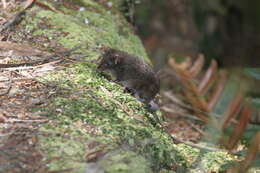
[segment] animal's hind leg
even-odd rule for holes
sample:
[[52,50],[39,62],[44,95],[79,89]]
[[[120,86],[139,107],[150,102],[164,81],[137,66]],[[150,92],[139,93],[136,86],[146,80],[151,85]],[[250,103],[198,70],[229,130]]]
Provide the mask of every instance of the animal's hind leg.
[[135,92],[134,97],[140,101],[141,102],[147,104],[148,102],[143,96],[142,92],[138,91],[139,92]]

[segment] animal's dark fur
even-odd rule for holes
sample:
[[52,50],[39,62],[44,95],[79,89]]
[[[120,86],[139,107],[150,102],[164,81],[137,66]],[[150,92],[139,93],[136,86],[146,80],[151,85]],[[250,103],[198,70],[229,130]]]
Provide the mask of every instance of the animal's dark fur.
[[114,77],[115,77],[117,82],[124,86],[128,90],[138,99],[144,103],[149,105],[152,109],[157,106],[153,101],[154,98],[160,89],[160,85],[159,80],[156,74],[150,66],[140,59],[135,56],[129,54],[125,52],[109,48],[109,49],[105,50],[103,56],[99,65],[97,68],[98,71],[107,71],[111,72]]

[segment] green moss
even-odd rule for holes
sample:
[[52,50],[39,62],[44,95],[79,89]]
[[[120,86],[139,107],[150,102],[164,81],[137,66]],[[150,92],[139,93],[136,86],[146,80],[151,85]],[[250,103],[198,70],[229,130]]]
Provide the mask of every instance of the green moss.
[[202,160],[202,166],[207,170],[216,171],[220,169],[220,166],[227,162],[232,160],[232,158],[227,153],[221,152],[210,152],[206,154],[205,153],[205,157]]
[[177,149],[188,162],[186,163],[189,163],[189,167],[190,165],[191,167],[190,163],[191,164],[195,161],[199,154],[199,150],[197,149],[193,149],[193,148],[183,144],[179,144],[177,148],[176,146]]
[[[99,9],[103,9],[100,5],[91,1],[85,0],[80,4],[85,5],[86,9],[85,11],[78,11],[70,9],[66,9],[67,13],[63,13],[59,11],[55,12],[45,10],[37,12],[35,17],[27,19],[26,28],[31,31],[33,31],[33,35],[44,35],[49,37],[53,37],[54,33],[60,33],[61,37],[57,36],[56,40],[60,43],[66,48],[72,48],[76,46],[81,45],[86,50],[82,52],[90,53],[88,49],[95,49],[99,45],[103,45],[119,49],[139,56],[147,61],[149,61],[144,49],[139,38],[133,34],[133,31],[126,26],[125,27],[126,22],[121,22],[122,18],[116,15],[112,15],[109,11],[104,10],[97,12],[94,10],[90,10],[93,8],[99,7]],[[47,27],[41,28],[40,21],[52,27]],[[64,37],[62,33],[69,33]],[[90,5],[91,9],[88,9]]]
[[[90,149],[85,144],[93,140],[98,141],[102,144],[108,144],[110,148],[117,147],[122,148],[125,144],[129,149],[124,153],[138,153],[138,159],[140,162],[135,163],[138,167],[143,166],[140,172],[149,172],[150,167],[157,171],[163,168],[169,168],[173,165],[180,165],[185,162],[172,145],[172,141],[152,124],[153,119],[153,115],[147,112],[143,105],[134,98],[128,94],[124,94],[122,87],[109,81],[95,71],[96,65],[83,61],[61,70],[50,73],[42,78],[42,82],[53,83],[63,90],[54,98],[51,105],[44,109],[49,117],[55,125],[49,123],[41,127],[40,131],[47,135],[40,136],[40,147],[49,160],[55,157],[62,158],[49,163],[50,170],[55,170],[73,168],[81,172],[85,169],[86,164],[85,155]],[[52,3],[46,1],[49,6],[56,9],[56,12],[48,10],[41,10],[37,7],[32,8],[30,12],[36,15],[28,15],[23,24],[27,31],[38,37],[46,37],[59,43],[66,48],[73,48],[81,44],[79,52],[86,55],[86,61],[90,59],[96,59],[101,54],[96,50],[96,46],[103,45],[123,50],[136,55],[149,61],[140,40],[127,26],[125,22],[120,15],[116,15],[105,9],[99,4],[89,0],[79,1],[77,2],[87,10],[81,11],[72,9],[68,9],[59,4]],[[114,100],[117,101],[135,114],[144,118],[145,122],[139,122],[124,111]],[[120,162],[107,168],[111,173],[117,169],[128,170],[127,165]],[[92,127],[93,132],[91,134],[85,126]],[[84,125],[77,127],[77,121]]]
[[[113,83],[109,82],[104,78],[97,74],[93,65],[84,63],[86,64],[78,64],[54,74],[50,74],[45,78],[48,82],[59,83],[62,88],[70,90],[66,97],[66,95],[60,96],[55,99],[52,104],[56,110],[60,110],[59,114],[54,110],[49,116],[53,119],[59,121],[59,126],[64,124],[67,126],[72,124],[78,121],[92,125],[100,130],[99,135],[108,136],[107,140],[111,143],[123,143],[136,151],[144,157],[148,159],[147,162],[152,165],[153,169],[157,170],[161,167],[169,167],[173,164],[181,165],[186,163],[185,162],[172,145],[172,141],[164,134],[150,123],[148,116],[152,117],[152,115],[146,111],[141,103],[136,101],[131,95],[122,93],[123,88]],[[130,109],[135,111],[133,112],[138,115],[143,116],[146,121],[145,124],[135,120],[127,114],[116,104],[112,100],[114,99],[125,105]],[[98,86],[102,86],[110,92],[113,98],[108,97],[106,93]],[[64,78],[64,76],[70,76],[70,78]],[[53,131],[58,131],[55,127]],[[94,137],[97,139],[100,137]]]
[[108,153],[101,159],[96,163],[88,163],[86,167],[87,171],[88,170],[94,167],[96,167],[100,169],[98,170],[103,170],[108,173],[146,173],[151,172],[151,170],[145,159],[141,156],[133,152],[125,150],[119,149],[121,150],[113,151]]
[[205,172],[213,171],[214,172],[219,172],[221,169],[222,168],[220,167],[234,159],[227,153],[223,152],[202,152],[202,154],[200,154],[198,159],[199,159],[191,170],[192,173],[200,172],[201,170]]

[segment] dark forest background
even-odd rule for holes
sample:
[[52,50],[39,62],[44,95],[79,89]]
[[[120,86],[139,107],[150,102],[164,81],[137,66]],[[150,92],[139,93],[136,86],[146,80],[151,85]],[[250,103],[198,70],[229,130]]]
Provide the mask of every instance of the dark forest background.
[[246,66],[255,67],[260,65],[260,4],[260,0],[252,0],[248,1],[244,0],[159,0],[126,0],[123,5],[123,9],[129,20],[135,28],[137,33],[142,39],[147,50],[154,62],[157,68],[161,68],[169,55],[182,56],[187,56],[196,57],[200,52],[204,54],[208,61],[214,57],[222,67],[229,67]]

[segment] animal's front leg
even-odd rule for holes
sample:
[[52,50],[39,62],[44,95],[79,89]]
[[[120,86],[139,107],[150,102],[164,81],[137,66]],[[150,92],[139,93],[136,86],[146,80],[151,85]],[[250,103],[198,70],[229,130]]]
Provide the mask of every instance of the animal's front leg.
[[126,93],[130,93],[133,97],[135,95],[136,91],[133,89],[126,87],[125,88],[123,92]]
[[122,85],[118,79],[114,79],[116,80],[113,80],[113,82],[118,84]]
[[150,101],[148,105],[148,109],[153,112],[159,109],[159,105],[153,100],[151,101]]

